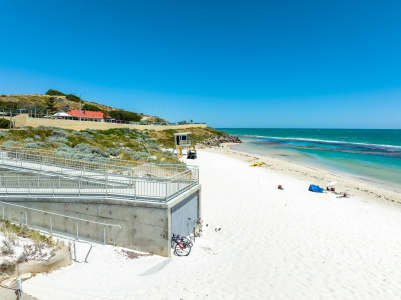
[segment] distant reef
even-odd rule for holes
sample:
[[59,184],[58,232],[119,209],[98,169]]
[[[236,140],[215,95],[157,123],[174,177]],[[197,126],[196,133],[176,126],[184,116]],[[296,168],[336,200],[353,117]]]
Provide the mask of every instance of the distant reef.
[[230,135],[222,135],[218,136],[213,136],[206,139],[200,143],[206,146],[219,146],[224,143],[239,143],[243,142],[236,136]]

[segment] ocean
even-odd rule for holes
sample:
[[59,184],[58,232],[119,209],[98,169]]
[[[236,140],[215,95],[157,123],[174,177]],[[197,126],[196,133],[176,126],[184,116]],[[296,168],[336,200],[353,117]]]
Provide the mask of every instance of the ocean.
[[232,146],[233,149],[255,154],[273,156],[292,161],[323,167],[331,170],[344,172],[372,181],[388,184],[401,189],[401,130],[383,129],[282,129],[248,128],[219,128],[221,130],[230,134],[239,136],[244,143]]

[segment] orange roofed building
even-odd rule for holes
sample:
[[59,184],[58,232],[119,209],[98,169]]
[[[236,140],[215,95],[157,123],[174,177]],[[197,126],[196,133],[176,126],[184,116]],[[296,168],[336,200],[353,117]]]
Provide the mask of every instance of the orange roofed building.
[[94,120],[101,121],[104,119],[104,115],[103,112],[96,111],[80,110],[71,110],[67,112],[70,116],[77,119],[86,120]]

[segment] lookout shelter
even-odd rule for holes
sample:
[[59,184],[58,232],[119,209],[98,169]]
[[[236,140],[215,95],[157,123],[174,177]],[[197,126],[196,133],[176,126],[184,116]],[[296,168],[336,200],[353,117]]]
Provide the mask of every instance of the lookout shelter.
[[175,148],[178,146],[182,147],[180,148],[186,147],[190,147],[192,144],[192,140],[191,133],[189,132],[179,132],[181,133],[176,133],[174,134]]

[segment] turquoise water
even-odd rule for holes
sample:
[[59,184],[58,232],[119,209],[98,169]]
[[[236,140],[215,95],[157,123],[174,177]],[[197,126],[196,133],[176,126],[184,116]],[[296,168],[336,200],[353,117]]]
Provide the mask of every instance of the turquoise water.
[[353,129],[283,129],[241,128],[221,128],[219,129],[233,135],[238,135],[244,143],[232,147],[235,149],[256,154],[277,156],[290,160],[315,164],[335,170],[346,172],[376,181],[387,182],[401,188],[401,130]]

